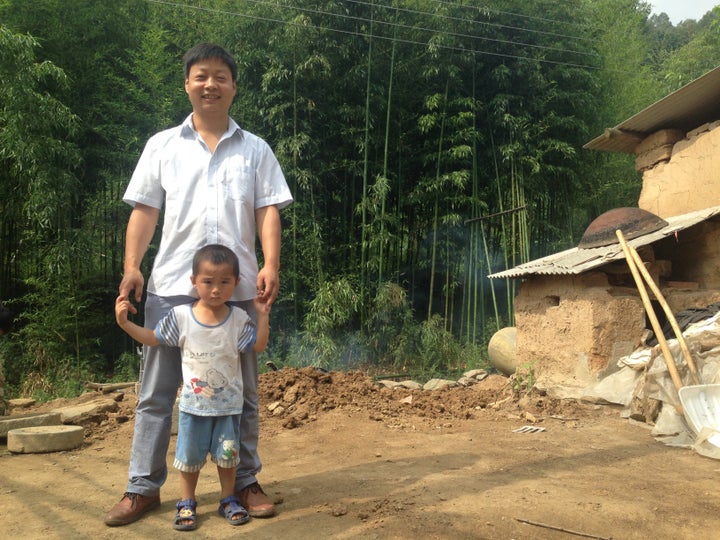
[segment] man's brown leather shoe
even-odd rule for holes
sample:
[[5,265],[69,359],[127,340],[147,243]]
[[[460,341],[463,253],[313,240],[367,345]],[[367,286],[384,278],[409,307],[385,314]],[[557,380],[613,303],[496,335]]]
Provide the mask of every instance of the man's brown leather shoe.
[[105,524],[109,526],[120,526],[129,524],[138,520],[147,512],[160,506],[160,496],[146,496],[134,493],[126,492],[118,503],[114,505],[105,518]]
[[237,493],[240,503],[248,512],[251,516],[257,518],[270,517],[275,514],[275,506],[272,500],[265,494],[263,490],[257,482],[256,482],[244,488]]

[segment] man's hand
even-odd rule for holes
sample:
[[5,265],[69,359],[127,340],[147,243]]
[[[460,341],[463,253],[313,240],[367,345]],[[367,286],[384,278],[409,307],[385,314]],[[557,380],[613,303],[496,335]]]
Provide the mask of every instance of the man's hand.
[[279,293],[279,272],[268,267],[263,267],[258,273],[256,282],[258,294],[258,300],[262,303],[268,304],[268,307],[272,305],[276,299]]
[[[144,287],[144,278],[139,269],[129,271],[124,274],[119,287],[119,295],[129,300],[131,291],[134,291],[134,300],[139,303],[141,300]],[[130,313],[137,314],[137,309],[131,303],[130,308]]]

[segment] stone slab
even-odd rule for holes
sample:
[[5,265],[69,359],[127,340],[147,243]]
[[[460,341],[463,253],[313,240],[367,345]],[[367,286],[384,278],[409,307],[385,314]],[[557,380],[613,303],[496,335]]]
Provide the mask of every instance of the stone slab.
[[62,425],[58,426],[44,426],[13,429],[8,432],[7,449],[13,453],[42,453],[69,450],[80,447],[84,440],[84,430],[81,426]]
[[115,400],[107,398],[108,399],[97,399],[78,405],[55,408],[52,412],[61,414],[61,423],[66,424],[71,424],[78,421],[85,416],[89,416],[106,412],[114,412],[118,410],[119,406]]
[[29,427],[62,425],[61,414],[56,412],[49,413],[14,415],[0,418],[0,438],[6,438],[10,430]]

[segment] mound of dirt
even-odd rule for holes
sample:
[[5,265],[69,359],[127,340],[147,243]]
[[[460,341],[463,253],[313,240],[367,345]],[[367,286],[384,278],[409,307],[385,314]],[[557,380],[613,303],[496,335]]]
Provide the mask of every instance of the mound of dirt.
[[[564,420],[576,420],[595,407],[578,401],[553,399],[536,391],[523,394],[514,391],[507,377],[494,374],[471,386],[448,387],[436,390],[413,390],[400,387],[392,389],[381,386],[369,375],[361,371],[329,372],[310,367],[304,368],[286,368],[261,374],[259,380],[260,413],[264,428],[272,432],[285,429],[296,429],[316,420],[324,413],[335,410],[366,414],[369,419],[382,423],[388,428],[401,430],[421,423],[429,426],[450,425],[457,420],[510,418],[533,424],[542,422],[549,417]],[[137,397],[133,387],[105,394],[92,390],[77,398],[54,400],[46,403],[13,410],[14,413],[38,413],[79,406],[97,400],[99,396],[116,401],[118,406],[114,411],[103,408],[89,412],[71,422],[84,427],[86,440],[101,439],[122,425],[134,419]]]
[[534,392],[524,395],[513,391],[508,378],[500,375],[490,375],[481,381],[468,387],[451,387],[435,390],[412,390],[404,388],[389,389],[380,386],[367,374],[360,372],[326,372],[312,368],[286,369],[260,375],[259,388],[262,413],[270,421],[276,422],[286,429],[296,428],[315,420],[324,412],[337,409],[367,412],[370,418],[400,429],[423,420],[429,423],[448,422],[458,419],[466,420],[478,417],[513,417],[533,423],[540,422],[547,416],[575,418],[590,406],[571,400],[559,400]]

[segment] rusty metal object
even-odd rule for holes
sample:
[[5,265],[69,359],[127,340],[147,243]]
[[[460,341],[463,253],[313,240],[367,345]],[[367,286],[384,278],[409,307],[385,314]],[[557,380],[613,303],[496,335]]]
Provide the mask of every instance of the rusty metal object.
[[577,248],[592,248],[610,245],[618,241],[615,231],[620,229],[626,239],[633,239],[658,230],[668,225],[666,221],[651,212],[638,208],[625,207],[610,210],[597,217],[586,229],[579,243]]

